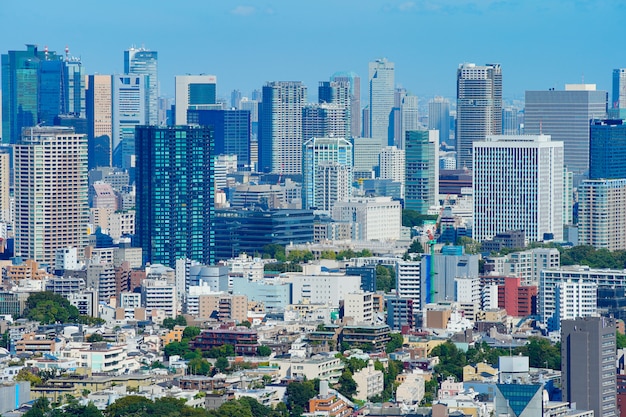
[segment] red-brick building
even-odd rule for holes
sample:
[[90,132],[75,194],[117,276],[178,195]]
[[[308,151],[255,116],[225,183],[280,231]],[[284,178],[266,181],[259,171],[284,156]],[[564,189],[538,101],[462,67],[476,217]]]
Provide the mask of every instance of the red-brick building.
[[498,285],[498,307],[505,309],[509,316],[518,317],[524,317],[537,314],[537,298],[538,290],[536,286],[521,286],[521,277],[506,277],[503,284]]

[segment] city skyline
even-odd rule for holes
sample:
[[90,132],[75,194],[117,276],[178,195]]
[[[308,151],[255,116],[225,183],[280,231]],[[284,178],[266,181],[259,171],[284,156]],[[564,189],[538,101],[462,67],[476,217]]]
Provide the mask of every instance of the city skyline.
[[[561,89],[565,83],[596,83],[600,90],[610,91],[612,70],[623,66],[619,56],[611,51],[607,39],[619,37],[619,19],[625,6],[607,1],[567,3],[558,1],[542,4],[535,2],[516,3],[502,0],[423,1],[343,2],[326,7],[330,2],[312,2],[297,5],[283,1],[246,4],[186,1],[147,9],[144,1],[124,5],[124,14],[116,6],[97,11],[83,7],[73,0],[60,1],[53,7],[36,0],[27,7],[17,4],[5,4],[0,12],[0,50],[22,50],[24,43],[34,43],[61,53],[67,44],[71,54],[82,58],[87,73],[113,74],[123,72],[123,52],[132,46],[142,47],[159,52],[159,76],[161,96],[174,97],[174,75],[207,73],[219,76],[218,97],[228,97],[232,89],[239,89],[246,95],[271,80],[301,81],[311,89],[313,102],[317,82],[328,79],[336,71],[354,71],[364,79],[367,73],[367,63],[374,59],[385,57],[396,64],[396,83],[424,100],[435,96],[454,97],[456,67],[463,62],[500,63],[506,73],[504,98],[523,98],[524,90]],[[172,31],[184,23],[185,37],[172,36]],[[601,25],[588,19],[591,13],[603,16]],[[28,35],[22,35],[22,21],[30,21]],[[335,30],[340,20],[345,37],[339,37]],[[58,21],[72,21],[71,25],[60,25]],[[362,85],[361,97],[367,98],[367,94]],[[147,12],[148,19],[136,19]],[[198,53],[205,46],[208,53]]]

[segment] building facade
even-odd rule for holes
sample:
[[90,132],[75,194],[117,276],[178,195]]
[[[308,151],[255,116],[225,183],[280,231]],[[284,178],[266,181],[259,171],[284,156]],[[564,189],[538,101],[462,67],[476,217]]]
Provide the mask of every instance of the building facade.
[[[623,162],[626,157],[626,126],[620,118],[616,120],[593,120],[590,126],[589,149],[589,179],[603,179],[626,178],[626,166]],[[626,106],[622,109],[626,112]]]
[[369,125],[370,137],[380,139],[386,144],[393,145],[393,125],[390,126],[390,118],[394,104],[395,64],[384,58],[369,62],[369,96],[370,100],[369,115]]
[[579,204],[578,219],[578,241],[580,245],[590,245],[599,249],[603,248],[612,251],[626,249],[626,179],[595,179],[583,181],[578,188],[578,200]]
[[411,131],[407,132],[405,144],[405,155],[406,159],[405,166],[405,208],[416,211],[422,214],[426,214],[431,207],[437,204],[439,189],[439,168],[438,155],[439,143],[438,132],[434,130]]
[[474,200],[474,221],[473,238],[481,242],[493,238],[496,234],[510,230],[524,230],[528,242],[543,241],[546,236],[558,241],[563,240],[563,143],[551,141],[549,136],[514,135],[514,136],[488,136],[486,141],[474,142],[474,167],[473,178]]
[[194,110],[221,109],[221,105],[216,105],[216,91],[217,77],[214,75],[185,75],[181,76],[175,76],[175,108],[174,125],[184,125],[198,122],[188,121],[188,110]]
[[483,66],[468,63],[460,65],[457,71],[457,117],[456,132],[457,168],[466,168],[473,170],[473,142],[482,141],[488,135],[498,135],[502,133],[501,119],[502,109],[502,69],[500,64],[488,64]]
[[159,124],[158,115],[158,99],[159,95],[158,72],[158,52],[142,48],[132,47],[124,51],[124,74],[130,75],[131,74],[145,76],[146,93],[144,97],[145,103],[143,108],[145,109],[144,123],[137,123],[155,125]]

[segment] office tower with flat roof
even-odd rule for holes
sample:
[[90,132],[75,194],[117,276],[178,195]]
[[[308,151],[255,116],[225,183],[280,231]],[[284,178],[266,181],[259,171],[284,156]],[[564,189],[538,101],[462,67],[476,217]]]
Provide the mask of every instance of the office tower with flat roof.
[[590,119],[606,119],[607,107],[607,91],[597,91],[595,84],[567,84],[564,90],[526,91],[525,98],[525,115],[524,130],[526,134],[536,135],[541,134],[551,135],[553,141],[562,141],[564,145],[564,164],[574,175],[576,185],[583,179],[587,177],[589,169],[589,151]]
[[214,155],[236,155],[237,159],[237,169],[241,170],[250,167],[250,143],[251,133],[250,112],[246,110],[194,110],[190,109],[187,113],[187,120],[189,124],[196,124],[204,126],[212,126],[214,130]]
[[409,131],[406,133],[405,148],[405,155],[406,159],[405,166],[406,177],[405,184],[405,208],[416,211],[422,214],[427,214],[429,208],[437,204],[439,176],[439,163],[438,158],[439,142],[438,131],[434,130],[421,130],[419,131]]
[[378,156],[383,147],[380,140],[376,138],[364,137],[356,137],[351,140],[353,145],[354,167],[355,180],[362,178],[373,178],[373,172],[378,166]]
[[87,76],[86,99],[87,131],[87,135],[89,143],[89,169],[99,166],[112,166],[113,137],[112,112],[112,105],[113,101],[112,90],[112,75],[96,75]]
[[136,231],[137,245],[143,249],[144,262],[159,263],[174,268],[177,259],[186,258],[207,264],[215,263],[214,212],[214,180],[213,131],[212,127],[196,126],[137,126],[136,132],[137,167],[136,172]]
[[350,133],[350,137],[358,137],[361,133],[361,125],[360,121],[361,115],[361,108],[360,101],[361,93],[360,78],[355,72],[337,72],[331,76],[331,82],[338,82],[344,84],[349,82],[350,106],[350,124],[351,122]]
[[473,181],[474,199],[473,220],[474,224],[473,238],[481,242],[491,239],[499,233],[516,230],[524,231],[528,242],[542,241],[550,237],[557,241],[563,240],[563,142],[553,141],[546,135],[490,135],[483,141],[474,142],[473,147]]
[[[316,202],[328,202],[317,209],[331,211],[333,202],[340,201],[345,201],[350,195],[349,191],[352,183],[353,147],[351,143],[342,137],[327,137],[317,138],[313,137],[305,142],[303,146],[303,179],[302,200],[304,209],[309,209],[316,206]],[[323,197],[323,190],[329,190],[331,186],[329,174],[334,173],[343,179],[342,183],[332,185],[338,191],[334,193],[342,199],[333,201]],[[324,162],[324,168],[325,176],[317,176]],[[334,164],[346,168],[341,169],[337,167],[333,168]],[[320,184],[317,180],[325,181]]]
[[590,125],[589,148],[589,179],[597,179],[626,178],[626,126],[620,118],[615,120],[593,120]]
[[303,140],[306,141],[315,137],[333,137],[342,138],[348,140],[349,138],[348,108],[344,105],[333,103],[321,103],[319,104],[309,104],[304,107],[302,113],[302,130]]
[[369,96],[370,100],[369,107],[369,121],[370,137],[377,138],[388,141],[393,141],[393,129],[390,130],[390,119],[394,103],[395,64],[384,58],[369,63]]
[[75,134],[72,128],[56,127],[36,127],[24,129],[21,141],[14,146],[15,248],[16,255],[44,264],[54,265],[56,249],[71,247],[76,247],[81,253],[88,242],[87,227],[89,215],[87,169],[87,140],[85,135]]
[[502,70],[500,64],[488,64],[481,67],[471,63],[460,64],[457,73],[457,117],[456,134],[457,168],[467,168],[471,170],[473,161],[472,154],[474,142],[484,140],[487,135],[498,135],[502,133]]
[[626,110],[626,68],[622,68],[613,70],[612,89],[612,99],[610,108],[615,109],[622,109]]
[[562,320],[561,337],[561,374],[563,401],[575,403],[578,410],[593,410],[596,417],[612,417],[618,414],[616,404],[616,324],[615,319],[603,317],[585,317],[572,320]]
[[241,91],[236,89],[231,92],[231,100],[230,104],[231,108],[235,109],[239,109],[240,104],[242,97]]
[[145,118],[147,124],[154,125],[158,124],[158,65],[158,55],[157,51],[153,51],[143,48],[136,48],[132,47],[124,52],[124,74],[145,75],[145,91],[146,89],[144,109],[146,113]]
[[578,188],[578,240],[580,245],[589,245],[599,249],[603,248],[612,251],[626,249],[626,200],[626,179],[595,179],[582,181]]
[[0,222],[7,223],[11,221],[10,216],[10,167],[10,153],[0,150]]
[[267,83],[263,88],[263,97],[259,113],[259,136],[258,145],[259,171],[286,174],[302,174],[302,147],[303,143],[302,128],[302,112],[307,100],[307,87],[300,81],[276,81]]
[[217,104],[216,91],[217,77],[214,75],[184,75],[175,77],[175,125],[184,125],[188,124],[187,115],[188,110],[195,110],[222,109],[221,104]]
[[128,74],[124,75],[113,75],[112,94],[112,139],[113,165],[127,169],[135,168],[135,126],[150,124],[147,118],[146,103],[147,92],[146,88],[148,80],[146,75]]
[[419,102],[418,97],[407,93],[401,100],[400,107],[401,127],[399,136],[396,136],[396,146],[400,149],[405,149],[404,141],[405,141],[407,131],[413,131],[421,129],[422,125],[419,121]]
[[22,128],[36,125],[40,122],[44,122],[48,125],[53,125],[54,117],[67,112],[67,76],[65,63],[60,56],[46,48],[41,52],[36,45],[26,45],[26,51],[11,51],[1,56],[2,78],[2,142],[14,144],[18,142],[22,133]]
[[69,55],[69,48],[66,47],[65,52],[65,64],[67,68],[68,96],[68,102],[67,113],[83,118],[86,117],[86,85],[87,77],[85,73],[85,69],[82,64],[81,59],[77,57],[73,57]]
[[440,142],[449,145],[454,145],[454,143],[450,137],[450,102],[442,97],[438,96],[429,101],[428,128],[430,130],[438,130],[439,134]]
[[[342,137],[348,140],[351,136],[352,116],[351,98],[352,96],[350,92],[351,86],[349,81],[341,80],[343,81],[323,81],[319,83],[318,90],[318,102],[321,104],[332,104],[335,108],[341,109],[340,113],[343,114],[342,119],[344,126],[341,130]],[[305,134],[304,138],[306,141],[307,137]]]
[[379,178],[384,179],[389,179],[400,184],[400,197],[404,199],[405,169],[406,158],[404,149],[399,149],[394,146],[388,146],[381,149],[379,156]]

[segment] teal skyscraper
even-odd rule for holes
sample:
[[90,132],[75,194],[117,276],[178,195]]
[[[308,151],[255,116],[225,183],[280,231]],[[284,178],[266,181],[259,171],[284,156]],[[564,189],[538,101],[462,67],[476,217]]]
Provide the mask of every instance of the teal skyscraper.
[[213,131],[212,127],[188,126],[136,126],[136,150],[137,154],[136,177],[136,204],[137,208],[136,229],[137,245],[143,248],[144,262],[158,263],[174,267],[177,259],[187,258],[207,264],[213,264],[215,259],[214,216],[214,196]]
[[429,208],[437,203],[438,192],[438,150],[439,146],[438,131],[434,130],[425,130],[421,131],[406,131],[405,148],[406,161],[405,166],[406,177],[405,188],[405,208],[416,211],[422,214],[427,214]]

